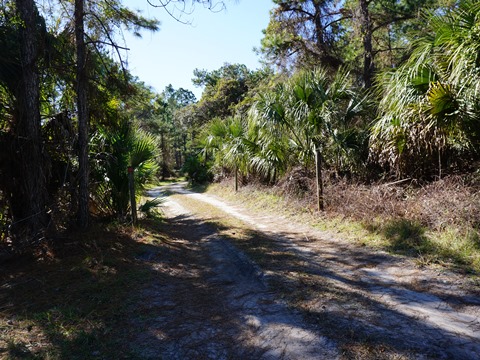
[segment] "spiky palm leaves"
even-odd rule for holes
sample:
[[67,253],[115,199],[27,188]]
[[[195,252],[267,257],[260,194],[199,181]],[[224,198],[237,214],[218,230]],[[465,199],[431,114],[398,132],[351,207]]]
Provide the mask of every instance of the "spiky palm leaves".
[[102,210],[103,215],[116,216],[124,219],[129,209],[129,194],[127,168],[133,166],[136,190],[139,194],[144,190],[147,183],[152,180],[158,169],[158,165],[155,160],[157,153],[157,146],[155,138],[146,132],[137,129],[126,121],[121,121],[116,128],[101,128],[94,141],[97,153],[96,157],[98,161],[95,167],[96,185],[94,200],[101,206],[97,207]]
[[305,71],[298,73],[271,92],[260,95],[250,112],[250,123],[253,127],[265,130],[260,135],[257,143],[261,145],[274,143],[280,146],[275,154],[282,163],[269,162],[271,166],[285,165],[287,159],[294,159],[308,168],[315,160],[317,177],[318,197],[318,209],[323,209],[323,189],[321,176],[322,166],[322,156],[328,155],[329,160],[337,157],[337,161],[329,161],[328,166],[342,165],[341,157],[348,152],[346,146],[350,146],[354,137],[350,124],[363,109],[365,101],[353,91],[348,72],[339,71],[333,79],[329,77],[326,71],[321,69],[310,71]]
[[478,65],[480,61],[480,0],[464,0],[452,11],[445,11],[438,10],[424,15],[427,23],[426,33],[419,37],[413,46],[413,51],[408,61],[396,71],[383,74],[379,79],[379,88],[382,99],[380,103],[380,120],[373,126],[372,137],[372,150],[382,162],[389,164],[399,174],[411,174],[418,170],[425,174],[438,161],[437,169],[441,175],[442,163],[441,155],[478,146],[480,127],[478,122],[480,71]]
[[321,149],[323,153],[333,160],[328,163],[333,167],[348,163],[348,159],[339,159],[344,156],[351,157],[354,150],[361,146],[355,141],[358,137],[351,125],[359,114],[364,110],[366,103],[365,98],[353,90],[349,74],[345,71],[339,71],[333,79],[322,69],[300,72],[284,83],[269,92],[260,94],[250,113],[250,125],[265,132],[258,138],[267,143],[274,141],[282,145],[282,159],[294,165],[301,164],[308,166],[314,162],[314,148]]
[[321,150],[328,158],[327,165],[331,167],[340,167],[345,168],[352,165],[357,157],[353,155],[361,148],[359,132],[352,125],[366,105],[366,99],[353,90],[349,73],[341,70],[333,79],[322,68],[311,71],[304,71],[296,74],[291,78],[269,89],[259,93],[246,119],[233,118],[213,120],[206,130],[203,152],[216,154],[216,163],[246,173],[254,173],[262,175],[264,179],[273,182],[290,168],[300,165],[308,168],[314,164],[316,153]]
[[248,161],[250,149],[250,143],[246,136],[246,130],[244,121],[240,118],[232,118],[230,117],[225,119],[215,118],[208,125],[203,142],[203,151],[205,159],[210,152],[214,157],[215,163],[219,166],[234,171],[235,177],[235,188],[238,189],[238,171],[245,174],[249,171],[249,163]]

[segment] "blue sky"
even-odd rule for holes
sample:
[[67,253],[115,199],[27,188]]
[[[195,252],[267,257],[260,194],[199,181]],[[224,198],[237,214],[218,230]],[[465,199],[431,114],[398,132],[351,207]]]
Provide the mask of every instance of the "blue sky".
[[226,10],[218,12],[211,12],[198,4],[191,15],[186,15],[183,19],[191,22],[191,25],[182,24],[170,17],[164,9],[148,7],[146,0],[124,0],[124,4],[133,9],[143,10],[143,15],[156,18],[161,21],[160,30],[154,34],[145,32],[141,40],[125,33],[126,45],[131,49],[128,53],[128,62],[130,71],[140,79],[160,92],[170,83],[175,88],[181,87],[193,91],[199,99],[202,89],[194,87],[191,82],[194,68],[214,70],[222,66],[225,62],[245,64],[249,68],[253,70],[259,67],[259,57],[253,52],[253,48],[259,46],[262,35],[262,30],[266,28],[269,20],[269,12],[273,7],[272,0],[241,0],[237,1],[225,0]]

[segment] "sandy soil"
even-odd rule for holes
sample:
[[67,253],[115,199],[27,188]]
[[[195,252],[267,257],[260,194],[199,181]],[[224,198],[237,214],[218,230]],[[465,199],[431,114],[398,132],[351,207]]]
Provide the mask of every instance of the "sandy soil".
[[[432,359],[480,359],[480,300],[461,275],[428,268],[419,268],[412,260],[356,246],[314,229],[268,213],[253,214],[237,204],[233,205],[211,195],[193,193],[185,190],[181,183],[151,191],[150,196],[157,196],[167,191],[178,195],[166,197],[165,210],[167,221],[163,229],[175,239],[171,253],[146,253],[144,258],[158,274],[157,279],[143,290],[141,302],[135,305],[131,326],[136,334],[131,349],[141,358],[162,359],[335,359],[339,358]],[[254,233],[274,244],[276,256],[272,255],[270,263],[260,266],[249,258],[234,242],[224,236],[200,214],[194,215],[183,198],[205,203],[220,209],[225,216],[239,220]],[[288,296],[289,292],[300,298],[294,301]]]

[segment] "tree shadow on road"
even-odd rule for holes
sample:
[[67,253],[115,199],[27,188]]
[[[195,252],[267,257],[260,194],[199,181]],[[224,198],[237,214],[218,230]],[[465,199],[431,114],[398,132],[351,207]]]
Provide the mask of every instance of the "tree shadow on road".
[[[230,240],[256,262],[268,276],[268,284],[282,297],[286,299],[292,310],[300,312],[310,326],[317,328],[319,333],[337,342],[343,357],[351,359],[366,359],[415,358],[423,356],[439,359],[476,359],[480,350],[478,339],[456,334],[452,327],[436,325],[426,322],[421,314],[417,316],[387,305],[366,294],[370,293],[379,297],[386,296],[407,306],[409,301],[413,307],[435,308],[442,305],[442,300],[435,295],[428,292],[417,292],[403,287],[398,283],[386,281],[380,274],[377,282],[373,271],[373,277],[366,282],[361,277],[351,273],[352,269],[365,267],[371,269],[384,262],[396,262],[396,259],[385,254],[372,254],[366,249],[339,246],[338,251],[320,250],[316,253],[308,252],[292,245],[292,234],[267,234],[257,231],[249,231],[242,239],[231,237]],[[352,266],[343,273],[334,270],[342,263]],[[470,325],[480,328],[478,320]],[[456,301],[470,302],[465,298]],[[477,301],[470,304],[478,307]],[[305,239],[296,243],[309,242]],[[332,269],[331,263],[338,264]],[[431,279],[432,284],[437,279]]]

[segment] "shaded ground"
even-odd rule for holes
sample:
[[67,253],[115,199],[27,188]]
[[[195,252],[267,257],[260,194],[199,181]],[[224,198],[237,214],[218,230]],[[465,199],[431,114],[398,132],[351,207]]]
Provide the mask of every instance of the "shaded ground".
[[93,359],[97,360],[118,359],[480,359],[479,285],[474,278],[447,271],[420,267],[409,258],[395,256],[350,244],[327,234],[264,211],[256,213],[239,204],[230,204],[210,194],[191,193],[178,184],[152,192],[152,197],[167,192],[166,221],[144,220],[139,228],[98,223],[89,231],[56,239],[37,257],[0,264],[0,359]]
[[144,257],[159,274],[152,283],[143,290],[141,303],[135,306],[135,315],[130,326],[137,330],[132,342],[132,349],[140,358],[166,359],[333,359],[338,356],[334,344],[318,334],[315,328],[305,323],[299,314],[288,309],[284,301],[277,298],[266,283],[261,270],[236,248],[218,234],[218,228],[193,216],[178,203],[169,201],[167,205],[168,222],[161,229],[175,238],[175,245],[182,254],[175,255],[176,249],[172,248],[172,254],[145,253]]
[[155,271],[154,281],[142,290],[141,300],[131,311],[131,350],[141,358],[190,359],[330,359],[338,358],[393,359],[407,358],[424,359],[478,359],[480,352],[480,300],[460,275],[419,268],[407,259],[358,247],[272,215],[249,214],[247,210],[227,205],[212,196],[187,192],[179,184],[152,192],[153,197],[166,190],[170,195],[165,208],[169,221],[159,230],[170,234],[175,239],[168,253],[156,253],[154,247],[141,256]]

